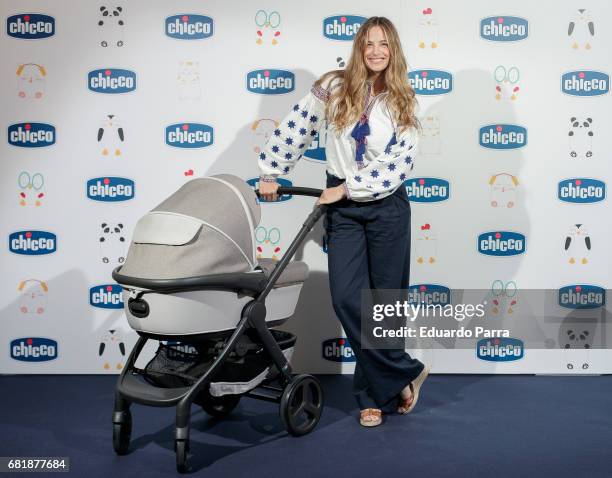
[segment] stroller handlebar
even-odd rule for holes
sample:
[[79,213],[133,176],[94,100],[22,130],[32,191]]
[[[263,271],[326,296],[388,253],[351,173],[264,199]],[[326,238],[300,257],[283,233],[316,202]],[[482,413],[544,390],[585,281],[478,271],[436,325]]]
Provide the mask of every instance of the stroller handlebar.
[[[298,195],[303,196],[318,197],[322,194],[323,190],[314,188],[302,187],[279,187],[277,190],[277,194],[281,195],[285,194],[286,195]],[[255,192],[259,198],[260,196],[259,191],[257,188]]]

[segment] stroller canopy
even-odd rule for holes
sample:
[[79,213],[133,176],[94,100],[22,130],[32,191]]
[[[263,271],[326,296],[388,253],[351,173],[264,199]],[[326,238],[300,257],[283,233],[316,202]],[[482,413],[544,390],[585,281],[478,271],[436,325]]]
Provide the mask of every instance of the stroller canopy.
[[223,174],[191,180],[138,221],[121,273],[127,276],[148,279],[174,279],[213,274],[252,271],[257,265],[254,231],[260,220],[260,207],[255,192],[243,179],[232,175]]

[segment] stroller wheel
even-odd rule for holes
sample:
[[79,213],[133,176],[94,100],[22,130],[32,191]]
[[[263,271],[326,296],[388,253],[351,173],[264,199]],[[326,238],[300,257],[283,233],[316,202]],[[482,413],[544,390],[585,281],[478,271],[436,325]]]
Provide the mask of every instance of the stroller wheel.
[[225,395],[218,397],[212,396],[208,390],[207,390],[200,393],[194,402],[198,405],[200,405],[205,412],[211,416],[221,418],[226,416],[233,411],[240,401],[241,395]]
[[304,435],[312,431],[319,421],[323,408],[323,393],[319,380],[310,375],[296,375],[286,387],[281,397],[280,408],[280,413],[281,419],[287,431],[294,436],[299,436]]
[[123,455],[127,454],[129,448],[131,436],[132,426],[132,422],[131,415],[128,411],[127,420],[123,423],[113,423],[113,447],[115,451],[118,455]]
[[175,447],[177,471],[180,473],[186,473],[189,471],[189,467],[187,454],[189,450],[189,440],[175,440]]

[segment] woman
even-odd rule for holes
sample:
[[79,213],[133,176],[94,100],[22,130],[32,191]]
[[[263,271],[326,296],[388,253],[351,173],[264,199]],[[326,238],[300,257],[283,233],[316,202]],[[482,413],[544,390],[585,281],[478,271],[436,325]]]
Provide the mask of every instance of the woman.
[[418,359],[413,359],[402,349],[387,350],[367,349],[361,347],[361,289],[407,289],[410,258],[410,204],[403,183],[412,167],[420,126],[414,112],[416,104],[415,94],[408,82],[407,67],[397,31],[391,22],[383,17],[372,17],[362,25],[355,37],[351,56],[345,70],[328,72],[315,83],[310,93],[296,104],[274,133],[259,156],[260,179],[259,190],[264,200],[276,200],[278,184],[275,178],[290,172],[322,125],[326,125],[327,186],[317,203],[328,205],[325,221],[328,243],[328,266],[333,307],[343,326],[357,359],[352,389],[361,410],[360,423],[365,426],[376,426],[382,422],[382,412],[409,413],[416,404],[420,387],[429,371]]

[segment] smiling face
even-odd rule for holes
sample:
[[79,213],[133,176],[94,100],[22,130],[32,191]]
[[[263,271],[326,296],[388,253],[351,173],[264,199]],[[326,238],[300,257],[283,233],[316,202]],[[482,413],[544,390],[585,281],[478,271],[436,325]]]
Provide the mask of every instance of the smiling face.
[[385,70],[389,64],[390,54],[389,44],[383,29],[379,26],[373,26],[367,33],[367,40],[364,52],[364,60],[370,74],[376,75]]

